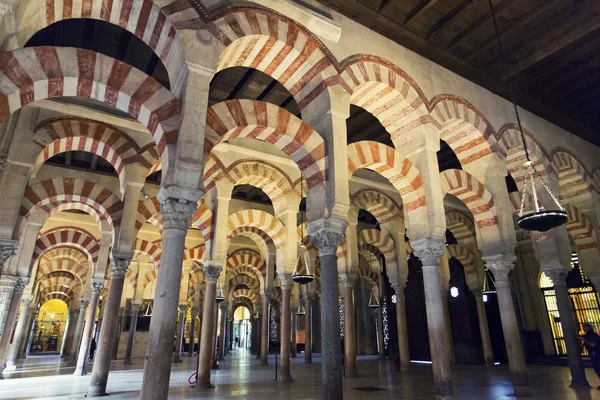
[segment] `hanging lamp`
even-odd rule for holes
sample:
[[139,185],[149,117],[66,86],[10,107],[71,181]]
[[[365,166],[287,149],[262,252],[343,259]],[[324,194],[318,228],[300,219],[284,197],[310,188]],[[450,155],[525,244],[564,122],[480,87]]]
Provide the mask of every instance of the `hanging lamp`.
[[495,281],[491,271],[487,268],[486,267],[485,272],[484,282],[483,285],[482,294],[494,294],[497,292],[496,289]]
[[305,315],[306,313],[305,307],[304,305],[304,301],[300,301],[298,309],[296,313],[296,314],[300,316],[301,315]]
[[[307,284],[311,282],[315,279],[314,275],[311,269],[308,250],[303,243],[300,243],[297,260],[292,276],[292,280],[297,283],[302,285]],[[303,197],[303,186],[302,175],[301,177],[300,185],[301,187],[301,201]],[[301,241],[304,237],[303,221],[302,220],[301,227]]]
[[[563,225],[567,222],[567,214],[550,188],[537,170],[530,158],[525,139],[516,102],[512,85],[508,76],[508,65],[500,37],[492,0],[488,0],[491,12],[496,37],[500,51],[501,58],[504,65],[504,72],[515,113],[526,157],[526,161],[523,166],[526,170],[526,176],[523,185],[520,208],[519,208],[517,224],[520,228],[529,231],[537,231],[544,232],[556,227]],[[535,180],[539,180],[556,205],[556,209],[546,209],[539,205],[536,190]],[[535,211],[529,212],[524,210],[525,200],[526,197],[531,197]]]
[[220,280],[217,280],[217,285],[215,297],[215,302],[218,304],[224,301],[225,299],[223,292],[222,286]]
[[[379,299],[376,293],[376,289],[374,283],[371,287],[371,292],[369,300],[368,307],[372,309],[376,309],[379,308],[380,304],[379,303]],[[370,271],[371,269],[372,254],[370,251],[369,254],[369,263],[368,267]]]

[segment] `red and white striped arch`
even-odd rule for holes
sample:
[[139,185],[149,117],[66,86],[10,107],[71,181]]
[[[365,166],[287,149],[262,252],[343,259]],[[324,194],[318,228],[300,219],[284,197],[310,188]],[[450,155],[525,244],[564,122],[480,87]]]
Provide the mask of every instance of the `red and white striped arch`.
[[593,226],[587,217],[576,207],[572,205],[566,204],[565,207],[568,217],[567,226],[567,230],[573,239],[579,251],[584,250],[598,248]]
[[250,273],[258,280],[261,290],[265,288],[266,270],[267,266],[261,258],[254,254],[249,252],[237,252],[227,259],[226,266],[227,280],[239,274]]
[[229,294],[229,303],[232,304],[234,303],[236,299],[241,298],[245,298],[250,300],[254,307],[254,304],[255,306],[258,299],[258,297],[257,293],[250,289],[242,288],[234,290],[231,290]]
[[81,281],[77,279],[77,277],[70,273],[66,271],[56,271],[44,276],[43,278],[38,281],[39,285],[39,290],[44,290],[45,288],[52,287],[66,286],[73,290],[81,285]]
[[257,278],[253,274],[249,275],[239,273],[230,279],[229,280],[229,287],[234,288],[234,290],[240,286],[245,286],[257,294],[260,290],[260,284]]
[[459,244],[447,245],[446,247],[449,257],[453,257],[460,261],[463,266],[468,280],[473,278],[473,273],[476,280],[476,273],[475,260],[473,255],[468,248]]
[[135,243],[135,247],[134,251],[137,253],[142,254],[150,258],[153,263],[155,268],[157,269],[159,268],[162,251],[161,247],[151,242],[141,239],[137,239]]
[[121,27],[141,39],[161,60],[165,66],[169,76],[171,90],[180,97],[187,74],[187,69],[184,59],[184,53],[183,44],[173,24],[158,2],[150,0],[113,0],[108,2],[103,0],[81,0],[77,2],[66,0],[30,0],[19,4],[17,8],[25,10],[17,15],[22,15],[28,19],[18,23],[19,29],[18,35],[19,43],[23,46],[35,33],[56,22],[69,19],[82,18],[101,20]]
[[192,248],[185,249],[184,254],[184,261],[193,260],[198,262],[203,265],[205,253],[205,245],[201,245],[196,247]]
[[274,216],[262,210],[251,209],[247,209],[236,212],[230,215],[227,220],[228,232],[228,239],[230,240],[234,237],[234,233],[240,228],[247,227],[257,229],[265,233],[272,241],[276,248],[280,248],[284,246],[285,242],[285,232],[283,224]]
[[159,155],[154,144],[140,148],[135,141],[125,133],[112,126],[100,122],[79,118],[58,118],[43,122],[36,130],[33,141],[44,148],[35,161],[34,172],[38,169],[44,162],[57,154],[69,151],[86,151],[97,155],[108,161],[115,169],[120,177],[122,188],[125,180],[124,169],[126,165],[138,163],[146,168],[150,168],[159,161]]
[[78,297],[78,293],[67,287],[60,285],[57,286],[47,287],[40,291],[38,296],[40,304],[44,303],[50,299],[54,299],[58,298],[64,301],[68,304],[70,304],[70,302]]
[[86,271],[89,266],[89,257],[87,253],[78,248],[65,245],[63,246],[54,248],[47,251],[43,254],[40,260],[40,264],[50,261],[60,259],[65,259],[73,261],[77,263],[86,267]]
[[326,145],[323,139],[313,128],[284,109],[269,103],[253,100],[229,100],[214,105],[208,109],[204,150],[207,155],[213,147],[224,140],[242,137],[256,139],[271,144],[289,156],[300,169],[307,182],[308,188],[312,188],[323,183],[326,179],[325,168]]
[[457,211],[450,211],[445,214],[446,218],[446,223],[447,229],[451,231],[455,238],[459,243],[464,240],[468,240],[471,239],[475,240],[476,234],[474,223],[471,218],[461,212]]
[[552,150],[551,161],[553,165],[558,172],[558,179],[560,198],[568,203],[576,204],[583,202],[590,203],[592,189],[600,193],[600,188],[596,188],[592,176],[588,171],[584,164],[573,154],[567,149],[559,147]]
[[371,269],[369,268],[358,268],[357,271],[357,276],[370,282],[372,286],[376,286],[377,288],[379,281],[379,275]]
[[264,191],[273,203],[294,191],[293,183],[287,174],[277,166],[260,160],[252,159],[246,159],[238,160],[227,167],[212,153],[208,158],[205,168],[204,178],[205,184],[205,189],[207,192],[213,188],[218,181],[225,179],[233,185],[249,184],[258,188]]
[[[498,142],[499,152],[505,157],[508,171],[514,179],[520,192],[521,192],[526,170],[523,166],[526,161],[526,157],[519,129],[515,124],[507,124],[500,129]],[[548,155],[540,144],[531,133],[524,129],[523,131],[530,158],[539,173],[544,177],[549,174],[556,175],[555,167],[551,164]]]
[[495,132],[492,126],[482,113],[466,101],[456,96],[448,95],[442,95],[434,98],[431,104],[431,115],[441,130],[441,137],[453,150],[460,162],[462,167],[468,169],[470,164],[492,153],[497,146]]
[[384,256],[386,263],[386,268],[391,271],[395,271],[397,267],[397,262],[395,254],[395,248],[393,240],[387,234],[375,229],[362,229],[358,234],[358,244],[359,250],[372,252],[373,254],[377,255],[373,248],[377,249],[378,252]]
[[48,293],[43,296],[40,295],[38,299],[38,305],[40,306],[44,304],[45,302],[56,299],[64,302],[69,306],[70,306],[71,300],[66,294],[59,292],[52,292]]
[[85,265],[70,259],[64,258],[60,258],[42,262],[40,262],[38,269],[37,278],[38,280],[49,274],[59,271],[66,271],[78,277],[82,283],[86,281],[87,272],[88,270]]
[[24,220],[28,220],[41,211],[41,219],[45,220],[54,208],[62,204],[68,204],[79,203],[93,208],[109,225],[113,230],[120,226],[123,210],[123,204],[120,199],[104,186],[85,180],[70,178],[54,178],[35,183],[26,188],[19,214]]
[[147,127],[153,137],[164,166],[175,164],[175,146],[181,119],[181,104],[173,94],[152,78],[127,64],[98,53],[83,49],[43,46],[20,49],[0,54],[0,123],[12,113],[30,103],[49,98],[74,96],[94,99],[105,103],[127,113]]
[[326,98],[329,104],[327,86],[338,82],[337,71],[333,63],[335,59],[321,42],[298,23],[274,11],[254,7],[246,9],[232,9],[220,18],[216,19],[208,29],[227,46],[220,57],[217,72],[232,67],[246,67],[256,69],[265,73],[281,83],[293,96],[301,110],[317,99]]
[[492,196],[485,187],[485,186],[468,173],[462,170],[451,169],[441,172],[442,195],[450,194],[461,200],[472,213],[478,228],[483,229],[489,227],[495,227],[497,232],[498,220]]
[[351,92],[351,103],[364,109],[377,118],[390,135],[392,140],[404,134],[409,133],[424,124],[433,122],[428,110],[426,98],[416,83],[403,71],[385,59],[370,55],[361,54],[352,56],[341,63],[344,67],[340,75]]
[[145,274],[143,282],[143,287],[145,292],[147,286],[152,282],[157,279],[157,274],[159,273],[155,270],[152,270]]
[[[138,230],[147,222],[151,220],[155,216],[160,214],[160,204],[157,197],[153,197],[139,202],[138,207],[135,226],[136,230]],[[157,226],[162,233],[162,223],[161,226]]]
[[396,223],[403,219],[403,215],[402,206],[398,205],[396,201],[381,191],[369,188],[356,191],[350,198],[351,206],[356,208],[356,210],[364,209],[370,212],[377,220],[379,224],[383,225],[391,223]]
[[71,226],[69,227],[61,227],[49,230],[40,235],[37,240],[32,259],[34,262],[47,251],[56,247],[69,246],[75,247],[86,252],[94,266],[96,265],[100,248],[100,244],[96,238],[87,231],[78,227]]

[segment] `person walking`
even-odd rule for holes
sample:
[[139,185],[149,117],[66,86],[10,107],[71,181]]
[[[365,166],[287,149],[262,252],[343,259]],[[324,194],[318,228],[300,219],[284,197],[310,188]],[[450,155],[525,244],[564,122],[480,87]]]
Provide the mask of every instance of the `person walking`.
[[[592,363],[592,367],[600,379],[600,338],[596,332],[594,331],[593,326],[589,323],[584,323],[583,328],[585,333],[582,338],[585,347],[590,355]],[[596,388],[600,391],[600,385]]]
[[96,342],[94,338],[92,338],[90,346],[89,357],[89,361],[91,361],[93,360],[96,348]]

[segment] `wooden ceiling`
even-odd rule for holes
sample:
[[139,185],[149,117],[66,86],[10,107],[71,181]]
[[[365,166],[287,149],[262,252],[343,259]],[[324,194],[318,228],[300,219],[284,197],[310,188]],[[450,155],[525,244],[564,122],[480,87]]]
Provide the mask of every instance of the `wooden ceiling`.
[[[515,88],[515,96],[519,105],[595,144],[600,146],[600,134],[597,127],[600,122],[600,7],[599,0],[492,0],[508,62],[508,78]],[[505,98],[510,98],[504,76],[505,71],[496,40],[488,0],[318,0],[322,3],[406,47]]]

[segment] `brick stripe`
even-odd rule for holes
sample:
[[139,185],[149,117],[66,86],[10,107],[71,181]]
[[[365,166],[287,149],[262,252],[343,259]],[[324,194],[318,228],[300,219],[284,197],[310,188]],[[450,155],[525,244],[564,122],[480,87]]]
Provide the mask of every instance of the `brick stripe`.
[[359,251],[367,251],[373,253],[376,257],[379,253],[383,255],[386,261],[386,268],[389,270],[395,270],[397,267],[397,263],[395,253],[395,248],[393,240],[387,234],[375,229],[362,229],[358,234],[358,245]]
[[264,211],[252,209],[248,209],[246,210],[242,210],[230,215],[227,220],[228,232],[228,239],[231,240],[238,233],[240,228],[249,228],[257,230],[255,233],[259,231],[263,232],[277,248],[283,247],[285,243],[285,232],[283,224],[275,217],[269,214]]

